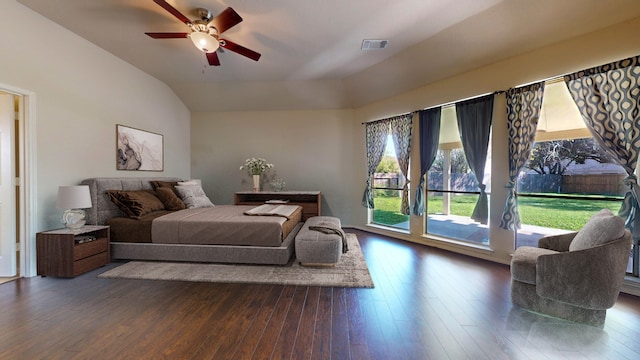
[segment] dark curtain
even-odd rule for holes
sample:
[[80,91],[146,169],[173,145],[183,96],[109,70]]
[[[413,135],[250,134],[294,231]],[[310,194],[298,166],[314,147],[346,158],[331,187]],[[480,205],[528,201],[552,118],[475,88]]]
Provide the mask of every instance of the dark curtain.
[[416,193],[412,211],[416,215],[423,215],[425,209],[424,186],[427,177],[426,174],[433,164],[438,152],[441,118],[441,107],[419,111],[419,135],[420,157],[420,165],[421,169],[420,178],[420,182],[416,189]]
[[486,186],[483,182],[492,120],[494,94],[489,95],[457,103],[456,108],[457,119],[460,137],[467,162],[478,182],[478,186],[480,190],[480,195],[471,216],[473,220],[484,224],[488,224],[488,198],[486,192]]

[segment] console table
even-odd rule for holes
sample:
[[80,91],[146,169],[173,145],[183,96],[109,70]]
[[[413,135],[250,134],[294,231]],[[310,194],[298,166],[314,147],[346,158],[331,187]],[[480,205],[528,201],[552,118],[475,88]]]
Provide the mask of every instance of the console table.
[[234,193],[234,203],[237,205],[261,205],[268,201],[282,201],[289,205],[298,205],[302,207],[302,218],[304,222],[310,217],[321,215],[321,191],[292,191],[270,192],[263,191],[259,192],[245,191]]

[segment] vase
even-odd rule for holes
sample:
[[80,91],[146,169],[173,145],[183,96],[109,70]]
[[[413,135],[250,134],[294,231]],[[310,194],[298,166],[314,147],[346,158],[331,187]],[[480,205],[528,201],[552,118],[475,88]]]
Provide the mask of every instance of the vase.
[[253,191],[255,192],[259,192],[260,190],[260,175],[253,175]]

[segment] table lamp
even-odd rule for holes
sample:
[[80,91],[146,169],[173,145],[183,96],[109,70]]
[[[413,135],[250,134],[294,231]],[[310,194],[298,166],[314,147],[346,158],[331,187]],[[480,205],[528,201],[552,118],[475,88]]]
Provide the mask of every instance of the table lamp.
[[88,185],[77,185],[75,186],[60,186],[58,190],[56,205],[57,209],[65,209],[62,219],[66,227],[72,229],[82,228],[87,223],[85,219],[86,215],[83,209],[92,207],[92,204]]

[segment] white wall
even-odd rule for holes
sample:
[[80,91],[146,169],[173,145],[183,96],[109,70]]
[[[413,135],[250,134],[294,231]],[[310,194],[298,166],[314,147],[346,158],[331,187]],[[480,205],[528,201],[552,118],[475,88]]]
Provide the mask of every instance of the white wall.
[[[55,198],[58,186],[76,184],[84,178],[100,176],[190,176],[190,112],[166,85],[14,1],[0,1],[0,85],[26,90],[35,100],[35,113],[29,118],[37,139],[35,146],[37,161],[37,186],[35,192],[37,207],[33,209],[38,231],[61,227],[60,210],[55,209]],[[115,124],[122,124],[164,135],[164,172],[124,172],[115,170]],[[34,234],[28,234],[30,241],[34,241]]]
[[248,157],[261,157],[274,164],[273,172],[286,181],[286,190],[320,190],[323,194],[323,214],[337,216],[346,224],[352,224],[353,208],[345,199],[351,196],[354,171],[352,165],[361,163],[354,159],[351,144],[354,134],[351,110],[311,110],[307,111],[277,111],[192,113],[192,176],[203,180],[204,189],[216,204],[232,204],[234,192],[251,190],[252,182],[247,173],[238,169]]

